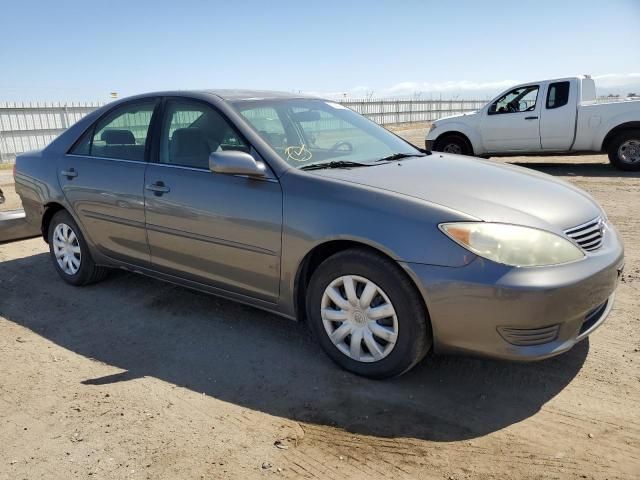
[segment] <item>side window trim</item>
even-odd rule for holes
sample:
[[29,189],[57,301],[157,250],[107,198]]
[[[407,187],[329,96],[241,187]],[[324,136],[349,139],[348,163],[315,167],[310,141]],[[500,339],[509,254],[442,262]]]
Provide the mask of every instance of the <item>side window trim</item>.
[[[110,160],[115,160],[140,163],[149,163],[150,144],[153,140],[153,126],[158,117],[158,113],[161,113],[160,108],[163,98],[156,96],[149,96],[125,102],[119,103],[106,111],[96,119],[88,126],[66,152],[67,155],[73,155]],[[151,100],[156,102],[153,110],[147,135],[145,142],[145,152],[143,161],[104,157],[97,157],[92,155],[93,139],[97,125],[115,111],[120,108],[150,101]],[[77,146],[84,140],[87,135],[89,138],[89,153],[85,155],[73,153]]]

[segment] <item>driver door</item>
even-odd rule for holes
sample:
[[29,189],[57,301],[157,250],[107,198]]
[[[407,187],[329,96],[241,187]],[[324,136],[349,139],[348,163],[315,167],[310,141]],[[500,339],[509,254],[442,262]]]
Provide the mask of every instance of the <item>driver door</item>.
[[158,148],[158,157],[146,167],[144,192],[147,234],[152,266],[157,271],[217,288],[224,291],[275,303],[279,296],[282,223],[282,191],[276,177],[269,173],[265,178],[255,179],[244,176],[212,173],[209,169],[209,154],[214,151],[230,149],[251,152],[251,147],[224,115],[206,103],[185,98],[169,98],[164,105]]
[[540,133],[540,116],[539,85],[530,85],[513,89],[493,102],[483,113],[480,128],[485,149],[488,153],[515,152],[536,152],[541,150]]

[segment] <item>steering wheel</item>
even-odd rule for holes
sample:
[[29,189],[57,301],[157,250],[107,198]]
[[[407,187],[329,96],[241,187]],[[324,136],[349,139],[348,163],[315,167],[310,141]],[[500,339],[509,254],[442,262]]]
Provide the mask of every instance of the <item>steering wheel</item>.
[[509,102],[507,105],[507,109],[509,113],[514,113],[519,112],[519,110],[515,104],[514,102]]
[[[341,152],[350,153],[354,150],[353,146],[350,142],[346,141],[337,141],[333,146],[329,148],[329,152],[333,153],[336,152],[340,151]],[[347,147],[345,149],[341,148],[343,147]]]

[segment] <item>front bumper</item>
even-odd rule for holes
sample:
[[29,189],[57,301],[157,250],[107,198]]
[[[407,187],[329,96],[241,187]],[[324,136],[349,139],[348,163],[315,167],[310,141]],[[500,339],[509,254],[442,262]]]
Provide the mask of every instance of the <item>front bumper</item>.
[[419,287],[429,311],[434,338],[435,352],[464,352],[512,360],[534,360],[546,358],[567,351],[579,341],[585,338],[602,324],[612,308],[615,290],[624,264],[624,250],[618,235],[613,227],[608,227],[602,247],[583,260],[565,265],[530,268],[518,268],[501,265],[479,257],[464,267],[446,267],[406,263],[400,263],[414,279]]
[[434,140],[425,140],[425,150],[429,151],[433,151]]

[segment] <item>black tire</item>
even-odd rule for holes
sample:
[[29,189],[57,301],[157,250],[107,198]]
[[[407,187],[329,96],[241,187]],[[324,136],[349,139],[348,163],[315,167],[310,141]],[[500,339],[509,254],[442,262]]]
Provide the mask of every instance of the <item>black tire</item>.
[[473,155],[472,149],[467,140],[463,136],[452,134],[447,134],[437,139],[433,149],[439,152],[466,155]]
[[[51,259],[58,274],[66,282],[75,286],[82,286],[97,282],[103,279],[108,272],[107,268],[96,265],[92,258],[85,239],[79,227],[70,214],[64,210],[60,210],[54,214],[49,224],[47,235]],[[79,266],[76,272],[72,274],[65,272],[59,264],[54,251],[54,240],[53,236],[57,226],[63,224],[67,225],[73,232],[77,240],[77,245],[80,247]]]
[[[364,249],[350,249],[338,253],[325,260],[313,273],[307,291],[307,316],[311,330],[326,353],[341,367],[356,374],[371,378],[379,379],[397,376],[409,370],[427,354],[432,345],[432,336],[428,314],[421,298],[414,284],[396,263],[382,256]],[[335,280],[346,275],[352,275],[366,278],[380,287],[391,302],[396,313],[397,323],[397,335],[395,345],[385,357],[379,360],[367,363],[356,360],[341,351],[331,340],[324,326],[321,312],[322,300],[325,290]],[[351,334],[344,339],[350,342]],[[359,291],[358,298],[363,294]]]
[[615,136],[609,143],[607,151],[610,162],[615,168],[625,171],[640,171],[640,160],[634,161],[635,162],[625,161],[620,154],[620,147],[627,142],[632,141],[637,142],[635,148],[640,150],[640,130],[628,130],[630,131],[625,131]]

